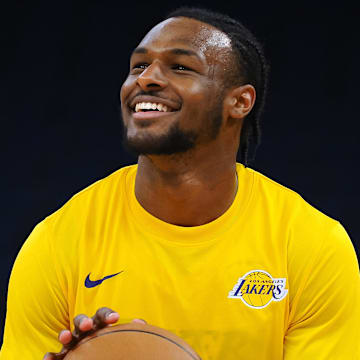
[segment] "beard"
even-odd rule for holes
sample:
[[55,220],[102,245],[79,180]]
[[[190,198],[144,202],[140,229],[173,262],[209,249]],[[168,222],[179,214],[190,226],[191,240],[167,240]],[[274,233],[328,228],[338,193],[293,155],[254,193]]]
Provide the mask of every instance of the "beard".
[[184,153],[196,147],[200,135],[208,141],[214,140],[219,133],[222,122],[222,111],[223,101],[222,96],[212,110],[209,110],[206,115],[206,120],[202,129],[197,131],[191,130],[184,131],[180,128],[179,123],[175,123],[168,129],[167,133],[161,135],[143,134],[142,136],[134,137],[129,137],[127,127],[123,123],[123,146],[130,152],[137,156],[142,155],[172,155]]
[[129,138],[127,134],[127,129],[124,125],[123,138],[123,144],[126,149],[137,156],[142,155],[172,155],[186,152],[194,148],[196,143],[197,135],[194,131],[184,131],[180,129],[178,124],[174,124],[168,131],[167,133],[160,136],[156,136],[148,134],[144,136],[140,137]]

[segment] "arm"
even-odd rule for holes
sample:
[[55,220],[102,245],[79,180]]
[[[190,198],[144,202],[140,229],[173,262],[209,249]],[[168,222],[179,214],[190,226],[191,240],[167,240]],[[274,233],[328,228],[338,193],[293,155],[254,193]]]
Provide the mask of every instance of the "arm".
[[[344,359],[351,360],[360,360],[360,278],[358,265],[355,252],[352,246],[351,242],[342,226],[337,222],[315,255],[305,278],[293,300],[291,307],[288,330],[284,342],[284,360],[291,360],[301,359],[306,360],[340,360]],[[301,270],[301,264],[296,268]],[[308,254],[303,256],[312,256]]]
[[[92,318],[82,315],[76,316],[74,320],[74,332],[65,329],[70,329],[70,322],[68,314],[66,271],[72,273],[68,265],[59,264],[60,258],[52,246],[51,225],[46,220],[36,226],[24,244],[16,259],[11,275],[9,285],[7,308],[3,345],[0,352],[0,360],[13,360],[21,358],[27,360],[42,359],[47,352],[46,359],[63,359],[69,349],[73,348],[81,339],[101,328],[118,321],[119,315],[111,309],[101,307]],[[135,322],[145,322],[136,318]]]
[[60,330],[69,327],[69,323],[66,296],[66,285],[58,266],[56,257],[53,253],[50,241],[48,241],[49,233],[49,225],[46,220],[36,226],[26,241],[18,255],[13,268],[9,283],[6,319],[3,344],[0,354],[0,360],[13,360],[21,358],[26,360],[41,359],[46,351],[51,350],[55,351],[59,350],[59,344],[57,340],[57,335]]
[[119,318],[118,314],[107,308],[100,308],[92,319],[84,315],[78,315],[74,320],[74,331],[62,330],[71,328],[68,316],[67,291],[65,277],[58,263],[58,258],[52,249],[51,238],[51,226],[45,221],[36,226],[24,244],[16,259],[11,275],[9,284],[6,319],[3,345],[0,352],[0,360],[26,359],[24,360],[42,359],[47,351],[61,351],[56,355],[48,354],[47,359],[62,359],[70,348],[76,345],[79,340],[100,328],[116,322]]

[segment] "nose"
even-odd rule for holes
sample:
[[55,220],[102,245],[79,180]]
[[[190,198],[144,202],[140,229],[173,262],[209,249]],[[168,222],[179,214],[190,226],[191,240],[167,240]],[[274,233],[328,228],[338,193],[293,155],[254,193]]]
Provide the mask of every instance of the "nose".
[[160,90],[166,87],[168,82],[166,77],[161,68],[160,64],[154,63],[152,63],[138,76],[137,81],[138,85],[145,91],[153,90]]

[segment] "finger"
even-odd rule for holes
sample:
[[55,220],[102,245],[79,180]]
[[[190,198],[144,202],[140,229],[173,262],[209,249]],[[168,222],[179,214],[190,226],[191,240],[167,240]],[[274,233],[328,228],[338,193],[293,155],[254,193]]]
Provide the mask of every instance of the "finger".
[[92,319],[83,314],[79,314],[81,315],[77,315],[74,319],[74,327],[75,325],[74,335],[76,336],[83,332],[86,332],[92,330],[94,324]]
[[58,337],[59,341],[63,344],[63,348],[60,353],[48,353],[53,357],[49,357],[51,358],[45,360],[60,360],[64,358],[68,350],[72,348],[77,344],[78,340],[78,336],[74,334],[71,333],[70,330],[63,330],[59,333]]
[[43,358],[43,360],[55,360],[55,358],[54,353],[46,353]]
[[60,332],[58,336],[59,341],[64,345],[69,344],[71,342],[72,338],[72,333],[68,330],[64,330]]
[[93,318],[95,328],[98,329],[102,328],[108,325],[108,324],[112,324],[119,320],[119,314],[111,309],[109,308],[104,307],[99,309],[98,309],[96,313]]
[[111,324],[116,323],[119,319],[120,316],[119,315],[117,312],[113,312],[109,314],[108,314],[105,319],[105,321],[107,324]]
[[67,353],[68,352],[63,352],[63,351],[60,353],[52,353],[50,352],[46,353],[43,359],[44,360],[62,360],[65,356]]
[[141,319],[134,319],[130,322],[134,323],[147,324],[147,322],[145,320]]

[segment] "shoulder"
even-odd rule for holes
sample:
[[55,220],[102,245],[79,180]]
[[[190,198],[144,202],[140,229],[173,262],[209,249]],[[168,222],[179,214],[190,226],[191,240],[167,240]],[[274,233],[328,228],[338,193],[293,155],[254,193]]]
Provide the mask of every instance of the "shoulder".
[[326,301],[326,296],[339,292],[339,298],[344,299],[344,288],[351,287],[352,293],[348,292],[349,299],[358,299],[356,293],[359,289],[359,269],[356,254],[352,243],[346,231],[339,221],[328,216],[304,200],[301,195],[256,171],[251,169],[246,170],[254,176],[253,198],[252,205],[258,209],[255,214],[261,214],[269,225],[269,229],[283,240],[282,255],[286,260],[289,285],[289,294],[291,314],[290,321],[299,321],[300,316],[307,316],[310,311],[306,304],[313,304],[314,298]]
[[68,208],[68,207],[75,206],[91,201],[101,200],[102,201],[108,200],[112,196],[114,191],[119,193],[120,196],[127,185],[128,186],[129,175],[136,174],[137,165],[132,165],[130,166],[124,167],[112,173],[106,177],[95,182],[71,197],[69,201],[66,202],[62,208],[61,208],[51,216],[55,216]]
[[124,207],[125,198],[124,194],[133,184],[137,167],[135,164],[118,170],[106,177],[92,184],[70,198],[63,206],[36,225],[32,232],[24,244],[21,251],[24,253],[31,249],[42,249],[48,253],[56,254],[65,253],[68,258],[74,250],[74,244],[79,242],[86,232],[86,238],[89,243],[94,239],[95,240],[103,224],[107,224],[111,214],[118,214]]
[[280,216],[284,221],[283,225],[287,222],[287,226],[294,228],[299,227],[303,229],[316,229],[319,231],[322,229],[337,227],[338,221],[327,215],[322,211],[314,207],[299,194],[295,191],[252,169],[247,168],[247,170],[254,178],[254,196],[257,206],[267,207],[269,216]]
[[297,264],[292,269],[299,269],[303,265],[309,266],[311,261],[317,261],[316,256],[328,256],[338,254],[342,254],[343,258],[352,258],[351,262],[354,263],[354,249],[351,241],[349,237],[341,224],[336,220],[317,209],[305,200],[296,192],[284,186],[264,175],[251,169],[246,170],[254,176],[253,198],[252,205],[257,209],[255,214],[261,214],[268,222],[272,224],[272,228],[277,234],[281,234],[286,244],[287,257],[289,264]]
[[55,224],[61,219],[67,216],[72,216],[76,215],[76,221],[81,220],[83,216],[88,216],[93,210],[100,214],[105,208],[109,208],[115,201],[118,203],[122,201],[124,197],[124,193],[131,185],[131,179],[134,179],[136,173],[137,165],[133,165],[124,167],[116,171],[104,178],[97,181],[74,195],[59,209],[45,219],[47,223]]

